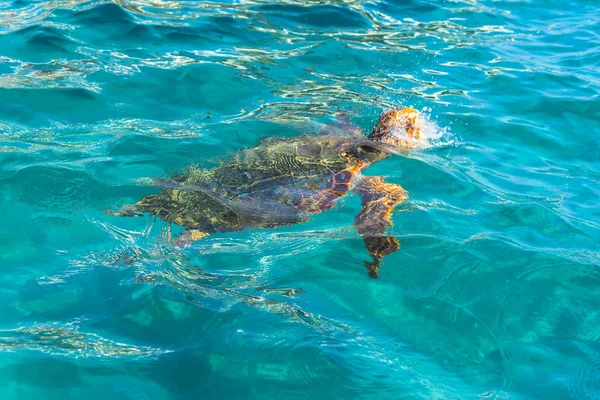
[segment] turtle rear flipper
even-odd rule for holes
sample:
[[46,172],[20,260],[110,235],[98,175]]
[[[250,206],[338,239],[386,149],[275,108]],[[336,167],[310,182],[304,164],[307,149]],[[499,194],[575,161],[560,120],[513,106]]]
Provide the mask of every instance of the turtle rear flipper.
[[175,241],[176,246],[182,249],[189,247],[193,243],[200,240],[205,237],[209,235],[209,233],[205,232],[195,229],[186,229],[178,235]]
[[133,206],[126,206],[119,210],[115,211],[108,209],[104,210],[104,213],[108,215],[120,217],[139,217],[143,215],[141,212],[136,211],[135,207]]
[[109,215],[123,217],[138,217],[147,212],[158,216],[163,217],[167,211],[173,209],[175,205],[171,195],[174,191],[170,190],[171,191],[166,191],[159,194],[150,195],[146,196],[133,205],[127,205],[116,211],[107,209],[104,212]]
[[382,258],[400,249],[400,245],[396,237],[383,235],[386,229],[392,225],[391,218],[391,213],[394,207],[402,203],[408,196],[407,192],[400,186],[384,182],[381,177],[363,177],[353,190],[360,195],[363,208],[353,222],[363,239],[373,261],[364,261],[370,277],[377,278]]

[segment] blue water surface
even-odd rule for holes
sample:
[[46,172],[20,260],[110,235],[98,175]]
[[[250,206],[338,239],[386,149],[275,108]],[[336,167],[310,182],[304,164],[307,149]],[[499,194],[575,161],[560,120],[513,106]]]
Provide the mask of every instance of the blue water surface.
[[[5,0],[0,8],[0,399],[599,399],[600,393],[600,9],[598,0],[396,0],[181,1],[169,0]],[[234,151],[255,145],[263,136],[296,136],[333,121],[342,112],[367,133],[384,108],[403,105],[415,106],[439,127],[427,148],[387,159],[366,171],[405,187],[411,198],[395,210],[393,232],[403,248],[387,258],[378,279],[368,278],[362,262],[368,255],[351,222],[361,206],[355,197],[301,225],[211,236],[182,251],[170,240],[179,228],[149,217],[117,218],[104,213],[156,192],[146,178],[171,176],[189,165],[212,166]]]

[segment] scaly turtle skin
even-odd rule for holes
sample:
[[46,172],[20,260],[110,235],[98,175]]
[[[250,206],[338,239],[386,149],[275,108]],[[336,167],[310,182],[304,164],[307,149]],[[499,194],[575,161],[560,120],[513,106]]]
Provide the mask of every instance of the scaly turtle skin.
[[187,228],[176,240],[181,246],[214,233],[240,231],[249,228],[270,228],[305,222],[313,214],[332,208],[337,199],[352,191],[361,197],[363,209],[354,222],[372,258],[366,265],[370,277],[377,277],[382,258],[400,248],[397,239],[383,234],[391,224],[391,210],[407,198],[407,194],[400,186],[386,183],[379,177],[365,177],[360,174],[365,168],[389,156],[391,147],[407,147],[406,137],[418,137],[421,128],[418,111],[408,108],[389,110],[381,115],[379,122],[367,139],[357,136],[305,136],[289,139],[269,138],[254,148],[241,151],[231,161],[212,169],[192,168],[172,179],[160,181],[164,190],[158,194],[147,196],[133,206],[111,215],[130,216],[142,212],[147,212],[164,220]]

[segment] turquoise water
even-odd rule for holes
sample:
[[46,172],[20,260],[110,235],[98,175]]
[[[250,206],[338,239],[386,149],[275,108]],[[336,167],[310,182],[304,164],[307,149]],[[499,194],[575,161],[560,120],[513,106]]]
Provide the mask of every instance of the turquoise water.
[[[267,398],[388,399],[600,399],[600,124],[600,8],[595,0],[335,1],[324,0],[276,2],[245,0],[231,3],[145,0],[47,2],[12,0],[0,2],[0,397],[4,399],[262,399]],[[362,264],[368,253],[351,223],[361,206],[355,197],[301,225],[212,236],[183,251],[173,245],[168,225],[152,218],[115,218],[102,211],[133,203],[156,190],[143,183],[146,177],[168,177],[192,164],[209,166],[266,136],[294,136],[335,121],[334,113],[346,113],[363,131],[370,131],[383,108],[402,105],[415,106],[439,127],[427,148],[385,160],[366,171],[403,186],[412,197],[395,211],[393,232],[403,248],[387,258],[378,279],[369,279]]]

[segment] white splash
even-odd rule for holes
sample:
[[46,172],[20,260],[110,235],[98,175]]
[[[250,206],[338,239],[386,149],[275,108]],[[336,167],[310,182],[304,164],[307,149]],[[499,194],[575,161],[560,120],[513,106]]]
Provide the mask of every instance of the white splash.
[[419,128],[420,132],[418,137],[409,136],[404,127],[393,128],[389,131],[393,136],[396,139],[409,149],[420,150],[457,145],[457,138],[451,133],[449,127],[440,127],[430,116],[431,109],[425,107],[417,114]]

